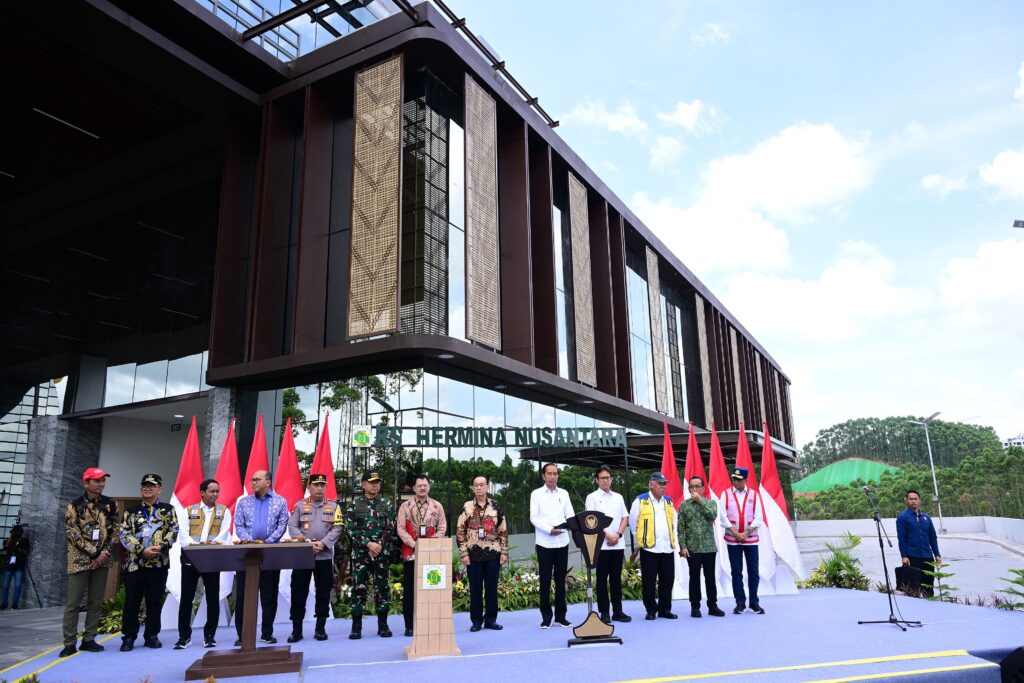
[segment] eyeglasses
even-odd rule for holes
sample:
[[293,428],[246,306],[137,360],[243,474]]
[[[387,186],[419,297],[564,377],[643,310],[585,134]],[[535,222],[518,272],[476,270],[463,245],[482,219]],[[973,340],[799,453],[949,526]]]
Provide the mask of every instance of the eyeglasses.
[[603,481],[610,480],[613,478],[610,476],[600,476],[596,479]]
[[699,484],[697,485],[690,485],[688,488],[691,490],[704,488],[704,486]]

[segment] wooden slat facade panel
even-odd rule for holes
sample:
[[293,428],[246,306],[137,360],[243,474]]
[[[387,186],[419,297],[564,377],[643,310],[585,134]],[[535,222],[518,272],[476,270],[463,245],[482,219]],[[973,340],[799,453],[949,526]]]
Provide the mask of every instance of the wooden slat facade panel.
[[529,170],[531,240],[533,287],[535,367],[557,375],[558,365],[557,325],[553,233],[552,177],[550,148],[538,136],[530,135],[529,140]]
[[532,366],[535,361],[533,307],[533,277],[531,263],[531,239],[527,124],[510,112],[498,112],[498,192],[501,200],[498,204],[500,227],[502,350],[504,355]]
[[334,117],[330,103],[321,91],[314,87],[306,87],[305,95],[300,196],[294,317],[293,352],[301,353],[324,348],[327,292],[326,286],[329,248],[329,228],[331,200]]
[[663,315],[661,301],[661,295],[659,265],[659,259],[656,253],[648,246],[645,250],[647,273],[648,295],[650,315],[652,356],[654,372],[655,398],[655,407],[658,412],[669,414],[669,408],[665,362]]
[[609,241],[608,204],[596,194],[590,193],[589,198],[591,273],[593,281],[593,294],[595,357],[597,376],[597,388],[611,395],[617,395],[615,320],[612,297],[611,260]]
[[709,430],[716,419],[716,413],[711,373],[712,355],[709,348],[710,342],[707,331],[707,318],[705,308],[705,300],[695,293],[696,324],[698,339],[704,408],[704,428]]
[[729,332],[730,348],[732,359],[731,368],[734,387],[737,423],[744,423],[744,418],[743,384],[742,382],[740,366],[740,351],[738,347],[736,330],[732,327],[728,327]]
[[594,322],[594,313],[592,293],[593,286],[591,273],[590,222],[588,207],[587,189],[572,173],[568,174],[570,231],[572,236],[571,255],[575,332],[576,379],[582,383],[592,386],[597,386],[597,373],[595,355]]
[[500,272],[498,222],[497,120],[495,100],[466,73],[464,102],[465,110],[466,274],[466,338],[497,350],[501,349],[501,319]]
[[348,338],[353,339],[398,331],[399,319],[399,284],[401,196],[403,67],[402,55],[357,72],[355,82],[355,135],[354,139],[351,248],[348,318]]

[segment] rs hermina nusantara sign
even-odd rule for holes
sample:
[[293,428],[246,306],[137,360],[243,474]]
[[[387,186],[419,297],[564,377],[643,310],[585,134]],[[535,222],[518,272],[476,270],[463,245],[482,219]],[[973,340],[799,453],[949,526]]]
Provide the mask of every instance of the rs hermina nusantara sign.
[[[390,448],[409,447],[517,447],[521,448],[550,447],[590,447],[622,448],[626,446],[625,428],[501,428],[445,427],[407,428],[386,426],[375,426],[373,446]],[[403,435],[413,431],[415,435],[411,443],[404,440]]]

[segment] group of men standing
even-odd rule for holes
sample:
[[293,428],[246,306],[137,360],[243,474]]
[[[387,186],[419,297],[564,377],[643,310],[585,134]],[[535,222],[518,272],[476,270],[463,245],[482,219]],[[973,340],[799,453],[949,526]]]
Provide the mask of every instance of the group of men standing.
[[[415,540],[448,534],[445,507],[429,496],[431,482],[425,473],[415,477],[412,496],[395,513],[391,501],[380,495],[381,477],[371,470],[361,476],[362,491],[343,512],[339,503],[326,497],[327,475],[315,474],[308,478],[308,496],[289,509],[286,500],[272,490],[270,473],[262,469],[251,476],[252,493],[236,501],[233,535],[240,541],[279,542],[286,536],[312,541],[315,568],[291,571],[291,643],[301,641],[310,581],[315,587],[315,640],[326,640],[335,545],[346,526],[352,541],[351,639],[360,639],[369,586],[372,582],[380,637],[391,637],[387,621],[390,604],[389,569],[392,543],[401,543],[405,636],[413,635]],[[738,466],[731,471],[731,486],[717,504],[706,496],[702,477],[688,479],[689,497],[677,509],[665,492],[667,481],[660,471],[650,474],[648,492],[636,497],[628,511],[622,496],[612,490],[612,469],[602,465],[595,473],[596,490],[587,496],[585,507],[610,516],[597,566],[596,594],[600,618],[607,623],[632,620],[623,610],[621,579],[627,526],[638,543],[646,620],[678,618],[671,610],[675,552],[688,560],[691,617],[701,617],[700,575],[703,571],[709,615],[725,616],[717,604],[715,520],[721,524],[729,557],[737,615],[749,607],[754,613],[765,614],[758,600],[758,498],[746,488],[747,470]],[[85,631],[78,649],[95,652],[104,648],[95,641],[104,590],[117,542],[124,550],[123,580],[126,592],[121,651],[133,650],[139,631],[139,608],[145,603],[144,646],[159,649],[161,603],[166,586],[171,546],[232,542],[232,512],[218,501],[220,484],[211,478],[200,483],[201,502],[186,507],[180,517],[173,507],[159,501],[163,482],[158,474],[145,474],[140,483],[141,503],[125,510],[119,520],[114,500],[102,495],[109,474],[96,467],[83,473],[84,494],[69,504],[65,516],[68,545],[69,596],[64,621],[64,657],[76,652],[78,609],[83,597],[87,597]],[[469,581],[471,631],[498,630],[498,578],[509,552],[507,523],[500,505],[488,495],[490,480],[481,474],[472,481],[472,498],[463,505],[453,534]],[[575,514],[567,491],[558,487],[558,466],[551,462],[542,468],[543,486],[532,492],[529,505],[539,571],[541,627],[568,626],[565,583],[568,566],[569,535],[564,523]],[[191,645],[192,605],[200,580],[208,597],[203,647],[214,648],[219,612],[220,572],[200,573],[182,552],[177,650]],[[258,594],[262,608],[261,642],[273,644],[280,570],[261,570]],[[235,621],[240,645],[246,581],[236,579]]]

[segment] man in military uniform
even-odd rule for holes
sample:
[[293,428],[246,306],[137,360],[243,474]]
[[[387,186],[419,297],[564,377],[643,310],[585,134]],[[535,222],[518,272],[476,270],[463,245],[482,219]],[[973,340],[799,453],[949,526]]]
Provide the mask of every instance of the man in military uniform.
[[126,552],[124,567],[125,602],[122,620],[122,651],[132,651],[139,629],[138,609],[145,598],[146,613],[144,643],[147,648],[162,648],[158,636],[161,625],[161,609],[165,591],[169,565],[169,550],[179,536],[177,514],[171,505],[158,501],[162,490],[162,478],[157,474],[145,474],[140,483],[141,504],[126,509],[121,522],[120,541]]
[[65,514],[68,570],[68,594],[63,621],[63,633],[64,647],[58,655],[66,658],[76,652],[79,607],[83,597],[87,595],[85,624],[80,650],[90,652],[103,652],[103,646],[95,642],[99,624],[108,572],[114,561],[114,543],[117,539],[117,508],[114,500],[102,495],[108,475],[102,469],[94,467],[86,469],[82,477],[85,493],[68,504]]
[[292,539],[303,538],[312,542],[315,555],[314,569],[293,569],[291,576],[291,605],[290,616],[293,626],[292,633],[287,640],[292,643],[302,640],[304,619],[311,578],[315,581],[315,612],[316,622],[314,638],[319,641],[328,640],[325,627],[329,612],[329,601],[333,580],[333,563],[334,547],[343,528],[344,521],[340,507],[335,501],[326,498],[327,476],[322,474],[310,474],[308,481],[309,496],[298,502],[290,513],[288,525],[289,534]]
[[389,547],[395,532],[395,516],[390,501],[379,495],[381,480],[376,471],[365,471],[362,477],[363,496],[356,497],[347,510],[347,524],[352,544],[352,629],[349,639],[361,638],[362,618],[367,596],[367,581],[372,578],[375,590],[374,598],[378,616],[378,635],[382,637],[392,637],[387,622],[390,592],[389,579]]

